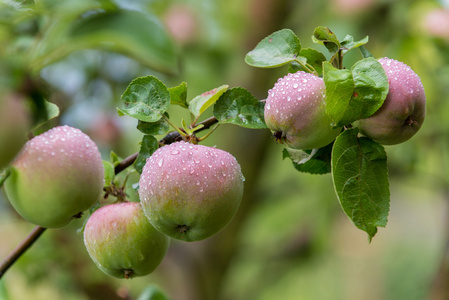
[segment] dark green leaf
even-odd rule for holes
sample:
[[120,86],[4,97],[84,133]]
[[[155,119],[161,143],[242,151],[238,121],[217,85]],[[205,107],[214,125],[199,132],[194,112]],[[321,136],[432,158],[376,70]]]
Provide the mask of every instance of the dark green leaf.
[[332,176],[336,193],[341,206],[346,214],[355,225],[360,229],[368,233],[370,242],[377,232],[377,227],[386,227],[389,210],[389,195],[390,197],[386,153],[383,146],[367,138],[357,138],[358,130],[355,128],[344,131],[335,141],[332,153]]
[[189,104],[189,110],[193,115],[197,117],[201,115],[206,109],[213,105],[228,88],[230,86],[226,85],[223,85],[210,91],[208,91],[198,96],[191,100]]
[[112,163],[108,161],[104,161],[103,159],[104,174],[105,182],[104,186],[106,187],[110,186],[113,181],[115,177],[114,167]]
[[353,36],[347,35],[341,43],[341,45],[343,49],[343,53],[355,48],[358,48],[364,45],[369,42],[369,37],[367,36],[361,40],[355,42]]
[[323,64],[323,77],[325,85],[325,91],[326,113],[329,115],[333,122],[332,126],[339,127],[349,124],[350,122],[345,123],[347,120],[342,120],[344,113],[349,105],[349,102],[353,94],[354,84],[351,71],[346,69],[340,70],[333,67],[330,63],[327,62]]
[[308,64],[310,65],[317,71],[318,75],[322,74],[322,68],[323,62],[327,61],[326,60],[326,57],[320,52],[314,49],[310,48],[303,48],[305,49],[301,49],[300,54],[301,57],[305,57],[307,61]]
[[245,61],[248,65],[256,67],[269,68],[281,66],[296,60],[300,53],[301,47],[298,37],[289,29],[283,29],[273,33],[265,38],[251,51],[245,56]]
[[165,134],[169,131],[170,127],[170,126],[166,119],[162,117],[159,121],[150,123],[148,122],[141,121],[139,120],[137,125],[137,129],[141,132],[145,134],[152,135],[160,135]]
[[60,112],[59,107],[56,105],[44,99],[43,102],[43,109],[46,111],[40,115],[44,118],[39,119],[32,129],[33,131],[37,129],[44,124],[50,120],[51,120],[59,116]]
[[335,34],[328,28],[326,27],[321,26],[316,28],[315,29],[312,38],[312,40],[316,43],[324,45],[332,56],[338,52],[341,46],[339,41]]
[[161,289],[156,286],[149,286],[141,293],[137,299],[138,300],[170,300],[161,290]]
[[373,56],[364,46],[360,46],[359,49],[364,59],[365,58],[373,57]]
[[142,121],[149,122],[155,122],[161,119],[163,114],[166,112],[170,104],[170,94],[168,89],[160,80],[153,76],[147,76],[134,79],[130,84],[122,96],[122,99],[125,104],[125,108],[117,108],[119,115],[128,115]]
[[331,172],[331,158],[332,144],[319,149],[307,150],[306,151],[287,148],[284,149],[283,156],[284,160],[287,157],[291,159],[294,166],[298,171],[306,173],[315,174],[325,174]]
[[150,135],[144,135],[141,142],[141,145],[139,153],[134,163],[134,166],[139,173],[141,174],[143,168],[146,163],[146,161],[153,153],[153,152],[157,150],[159,146],[159,142],[158,141],[154,136]]
[[179,105],[185,108],[188,108],[187,99],[187,84],[186,82],[182,82],[179,86],[169,88],[170,96],[171,100],[171,104],[174,104]]
[[243,127],[257,129],[262,129],[267,128],[264,119],[264,103],[258,100],[249,92],[243,88],[237,87],[229,90],[220,97],[214,107],[214,115],[220,123],[232,123]]

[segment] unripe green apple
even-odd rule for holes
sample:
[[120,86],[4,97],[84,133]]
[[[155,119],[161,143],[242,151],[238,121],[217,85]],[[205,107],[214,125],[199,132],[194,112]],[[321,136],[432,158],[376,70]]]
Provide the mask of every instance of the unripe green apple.
[[266,101],[264,113],[265,121],[267,126],[273,133],[278,142],[284,143],[291,148],[307,150],[307,149],[320,148],[330,144],[337,136],[340,132],[340,128],[334,129],[331,125],[332,121],[326,113],[324,98],[325,88],[323,80],[319,77],[302,71],[289,74],[278,80],[274,86],[269,92]]
[[169,243],[169,238],[159,232],[151,225],[141,209],[140,203],[132,202],[118,203],[104,206],[97,210],[89,217],[84,230],[84,242],[90,256],[99,269],[108,275],[120,278],[129,278],[147,275],[154,271],[161,262],[167,251]]
[[239,164],[233,156],[227,152],[219,149],[200,145],[196,145],[181,141],[160,148],[147,160],[139,181],[139,193],[143,210],[154,227],[161,232],[173,238],[188,241],[196,241],[205,239],[215,234],[221,230],[231,221],[239,207],[243,193],[244,178]]
[[101,156],[95,143],[85,134],[81,130],[67,126],[59,126],[35,137],[26,143],[24,147],[12,164],[10,169],[11,173],[5,182],[5,191],[12,205],[24,219],[34,224],[48,228],[54,228],[63,227],[82,212],[92,206],[99,198],[102,192],[104,180],[104,171]]
[[14,158],[23,146],[27,140],[27,134],[30,127],[30,123],[29,114],[25,111],[23,100],[19,95],[6,92],[2,92],[0,95],[0,170],[7,166]]
[[398,144],[408,140],[419,130],[425,118],[426,106],[426,98],[423,86],[419,77],[410,67],[403,63],[393,59],[386,58],[382,58],[378,60],[385,70],[389,84],[389,91],[383,105],[371,116],[365,119],[359,120],[356,124],[359,128],[361,133],[366,136],[381,144],[388,145]]

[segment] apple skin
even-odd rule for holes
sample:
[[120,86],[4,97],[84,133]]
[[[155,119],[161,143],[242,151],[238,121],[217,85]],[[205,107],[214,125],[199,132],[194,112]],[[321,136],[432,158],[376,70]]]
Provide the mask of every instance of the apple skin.
[[58,126],[28,141],[11,165],[10,175],[5,182],[6,195],[15,209],[23,218],[31,223],[47,228],[58,228],[67,225],[74,217],[78,217],[85,210],[91,207],[99,198],[102,192],[104,181],[104,170],[101,157],[96,144],[85,134],[81,130],[67,126]]
[[23,99],[17,94],[4,92],[0,94],[0,170],[8,166],[26,142],[27,140],[27,135],[30,128],[30,117],[24,106]]
[[378,60],[385,70],[389,84],[389,91],[383,105],[371,116],[365,119],[358,120],[355,124],[359,128],[361,133],[379,143],[385,145],[395,145],[409,140],[421,127],[424,121],[426,110],[426,98],[423,86],[419,77],[410,67],[403,63],[393,59],[386,58],[382,58]]
[[324,147],[332,142],[340,132],[340,128],[332,129],[330,117],[326,114],[324,98],[325,88],[323,80],[319,77],[302,71],[289,74],[278,80],[272,89],[268,92],[264,112],[264,116],[267,127],[272,131],[277,141],[291,148],[305,150]]
[[161,232],[175,239],[187,241],[198,241],[209,237],[219,232],[231,221],[239,207],[243,195],[244,181],[240,166],[235,158],[227,152],[219,149],[200,145],[196,145],[181,141],[160,148],[147,160],[139,181],[139,194],[144,212],[153,226]]
[[119,278],[130,278],[147,275],[154,271],[159,265],[165,256],[169,245],[169,238],[156,230],[149,222],[142,210],[140,203],[136,202],[127,202],[107,205],[102,207],[97,210],[89,217],[84,230],[84,243],[90,256],[99,269],[108,275]]

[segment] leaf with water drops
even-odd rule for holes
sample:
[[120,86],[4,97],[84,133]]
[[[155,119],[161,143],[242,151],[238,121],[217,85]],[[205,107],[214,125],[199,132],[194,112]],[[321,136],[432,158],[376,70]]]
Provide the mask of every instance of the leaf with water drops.
[[206,109],[213,105],[228,88],[230,86],[226,85],[222,85],[222,86],[215,88],[200,95],[191,100],[189,104],[189,109],[192,114],[196,117],[200,116]]
[[159,143],[157,139],[153,136],[151,135],[144,135],[141,142],[141,145],[139,153],[134,163],[134,167],[141,175],[142,171],[142,170],[145,165],[147,160],[159,147]]
[[250,66],[266,68],[278,67],[289,63],[296,60],[300,55],[301,45],[299,39],[291,29],[282,29],[271,34],[265,38],[251,51],[245,56],[245,62]]
[[135,79],[131,82],[122,96],[122,99],[125,104],[125,108],[117,108],[119,115],[127,115],[142,121],[149,122],[155,122],[161,119],[164,112],[166,112],[170,104],[170,93],[167,87],[160,80],[153,76],[148,76],[144,77],[140,77]]
[[239,87],[235,87],[223,94],[214,106],[214,115],[220,123],[229,123],[252,129],[263,129],[267,128],[264,119],[264,103],[256,99],[250,92],[243,88]]
[[351,221],[360,229],[368,233],[370,241],[377,232],[377,227],[385,227],[387,222],[389,207],[390,196],[386,153],[383,146],[368,138],[362,137],[358,138],[358,129],[355,128],[346,130],[338,136],[333,146],[331,163],[332,169],[332,176],[336,193],[342,208]]

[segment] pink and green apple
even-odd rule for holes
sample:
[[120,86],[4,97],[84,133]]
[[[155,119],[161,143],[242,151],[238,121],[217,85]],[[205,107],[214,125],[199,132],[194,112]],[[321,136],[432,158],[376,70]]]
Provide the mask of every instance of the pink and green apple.
[[104,170],[102,160],[96,144],[85,134],[81,130],[67,126],[59,126],[37,136],[27,142],[10,167],[11,174],[4,183],[7,196],[15,210],[26,220],[34,224],[48,228],[56,228],[65,226],[73,219],[92,206],[99,198],[102,192],[104,180]]
[[205,239],[219,232],[231,221],[239,207],[243,194],[244,180],[240,166],[237,161],[232,155],[225,151],[211,147],[196,145],[181,141],[160,148],[147,160],[139,181],[139,193],[143,209],[151,224],[159,231],[173,238],[186,241],[196,241]]
[[84,242],[87,250],[90,256],[99,269],[108,275],[119,278],[130,278],[147,275],[154,271],[159,265],[163,259],[167,251],[169,244],[169,238],[159,232],[151,225],[141,209],[140,203],[134,202],[124,202],[104,206],[97,210],[89,217],[84,230]]

